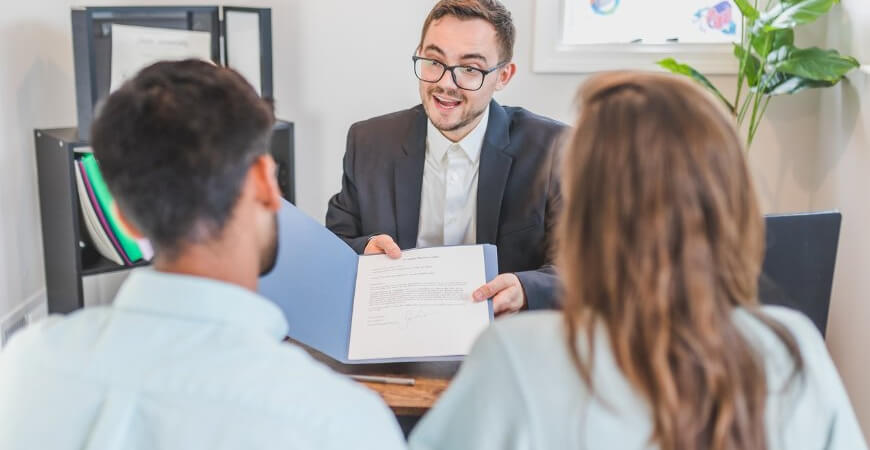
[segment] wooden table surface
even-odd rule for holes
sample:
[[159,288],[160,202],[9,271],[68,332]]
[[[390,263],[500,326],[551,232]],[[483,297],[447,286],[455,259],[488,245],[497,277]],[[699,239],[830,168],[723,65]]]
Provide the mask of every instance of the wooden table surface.
[[450,381],[459,368],[460,362],[428,362],[373,364],[345,365],[311,348],[297,342],[292,342],[303,348],[316,359],[338,372],[343,374],[385,376],[411,378],[415,379],[415,385],[411,386],[370,382],[358,382],[362,385],[378,393],[395,414],[401,416],[421,416],[431,407],[447,387]]

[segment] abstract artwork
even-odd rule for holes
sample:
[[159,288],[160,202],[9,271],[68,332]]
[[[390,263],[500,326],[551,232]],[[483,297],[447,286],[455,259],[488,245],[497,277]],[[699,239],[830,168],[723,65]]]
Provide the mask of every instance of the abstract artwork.
[[734,9],[729,1],[722,1],[713,6],[700,9],[695,13],[694,21],[700,25],[702,31],[712,30],[721,32],[726,35],[735,35],[737,26],[734,20],[733,13]]
[[678,43],[715,44],[736,42],[740,35],[740,12],[731,0],[564,0],[562,13],[563,23],[561,40],[563,45],[636,44],[669,44]]
[[590,0],[591,7],[593,11],[597,14],[602,15],[609,15],[614,13],[619,6],[620,0]]

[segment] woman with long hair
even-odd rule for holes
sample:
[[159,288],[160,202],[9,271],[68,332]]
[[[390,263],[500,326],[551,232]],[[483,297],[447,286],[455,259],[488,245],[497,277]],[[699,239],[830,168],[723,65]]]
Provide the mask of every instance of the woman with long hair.
[[661,74],[625,72],[596,75],[580,89],[578,122],[562,157],[562,209],[555,252],[563,287],[562,312],[531,312],[497,322],[481,336],[451,386],[411,436],[411,447],[419,449],[636,449],[695,450],[866,449],[855,415],[822,339],[810,321],[794,311],[759,305],[756,291],[764,250],[763,224],[738,135],[729,116],[706,93],[684,80]]

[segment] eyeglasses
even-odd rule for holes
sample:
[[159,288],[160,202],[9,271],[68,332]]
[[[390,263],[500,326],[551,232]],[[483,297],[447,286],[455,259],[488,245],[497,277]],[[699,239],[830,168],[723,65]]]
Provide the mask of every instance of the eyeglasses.
[[467,66],[448,66],[436,60],[414,56],[413,55],[414,71],[417,78],[424,82],[435,83],[439,82],[447,71],[450,71],[453,80],[457,87],[464,90],[473,91],[479,90],[482,87],[485,77],[489,74],[505,66],[508,62],[503,62],[489,69],[483,69]]

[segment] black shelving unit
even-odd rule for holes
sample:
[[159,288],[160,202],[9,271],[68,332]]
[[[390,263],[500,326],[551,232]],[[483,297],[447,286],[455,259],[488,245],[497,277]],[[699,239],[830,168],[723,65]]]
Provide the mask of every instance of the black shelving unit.
[[[74,127],[50,129],[35,129],[34,133],[45,267],[46,293],[49,313],[69,313],[84,306],[82,277],[126,270],[148,264],[143,262],[130,266],[121,266],[105,258],[98,252],[85,228],[79,202],[74,169],[74,162],[77,153],[89,152],[89,143],[78,138],[78,129]],[[271,146],[271,153],[278,165],[278,181],[283,197],[295,204],[294,126],[291,122],[278,121],[275,126]]]

